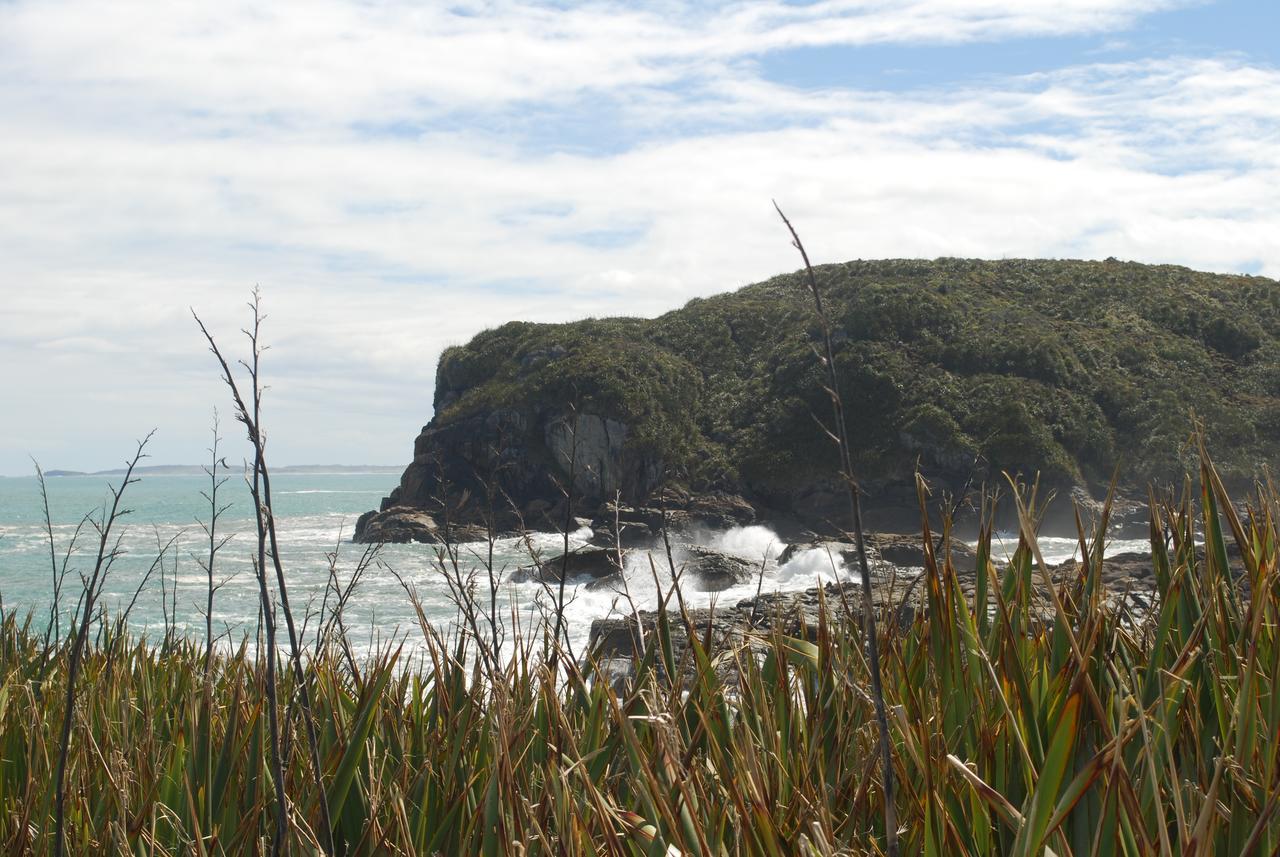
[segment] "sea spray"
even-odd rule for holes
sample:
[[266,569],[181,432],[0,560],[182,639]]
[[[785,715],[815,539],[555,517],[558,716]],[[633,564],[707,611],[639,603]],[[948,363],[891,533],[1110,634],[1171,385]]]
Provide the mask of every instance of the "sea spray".
[[800,550],[777,570],[775,577],[781,588],[792,588],[797,584],[803,584],[800,589],[827,583],[856,579],[848,569],[840,552],[823,546]]
[[[282,475],[277,508],[281,553],[291,585],[297,587],[300,601],[319,609],[328,579],[328,553],[339,547],[338,574],[344,581],[363,546],[347,544],[354,521],[364,506],[362,495],[387,491],[387,475]],[[189,555],[199,541],[202,477],[145,478],[130,489],[135,512],[123,533],[123,550],[102,597],[107,611],[122,609],[152,560],[157,532],[165,540],[186,530],[177,576],[178,624],[190,633],[203,636],[203,619],[199,609],[205,585],[203,573]],[[458,617],[436,562],[434,545],[393,543],[382,548],[381,565],[367,573],[346,608],[353,648],[362,655],[404,634],[411,648],[421,644],[416,615],[391,568],[415,588],[429,621],[446,632]],[[776,562],[787,543],[766,526],[754,525],[671,539],[677,570],[685,562],[684,541],[741,558],[757,570],[749,581],[718,592],[706,592],[689,582],[681,590],[689,607],[728,606],[755,596],[758,582],[763,593],[803,590],[829,581],[851,579],[838,553],[803,548],[784,565]],[[48,546],[38,514],[39,490],[33,478],[0,479],[0,587],[6,606],[48,617]],[[624,578],[591,587],[571,580],[566,611],[575,653],[582,650],[594,619],[630,612],[627,590],[637,609],[654,609],[658,596],[653,573],[665,593],[671,589],[671,570],[661,543],[655,549],[628,551]],[[220,529],[237,534],[219,557],[220,578],[229,578],[220,593],[213,622],[222,648],[234,647],[246,633],[252,639],[258,618],[250,551],[253,512],[242,496],[232,495],[237,504]],[[495,563],[503,581],[498,610],[507,625],[514,608],[524,629],[532,628],[540,593],[546,607],[550,604],[538,583],[505,583],[515,569],[533,563],[524,539],[503,539],[496,545]],[[55,538],[61,549],[83,514],[102,501],[103,478],[67,477],[50,481]],[[156,639],[164,631],[159,586],[144,591],[133,611],[132,629]],[[1074,539],[1041,539],[1046,561],[1052,564],[1071,558],[1077,547]],[[562,535],[534,532],[528,541],[544,561],[560,553]],[[488,553],[484,544],[459,545],[464,566],[477,568],[479,586],[486,586],[480,560]],[[1143,539],[1112,542],[1107,554],[1150,551]],[[1017,547],[1016,535],[992,544],[998,566]],[[593,533],[585,526],[570,534],[572,549],[586,548]]]
[[776,560],[785,548],[787,544],[770,528],[760,525],[750,525],[710,534],[705,543],[714,550],[753,561]]
[[[593,620],[658,608],[659,598],[671,595],[676,575],[680,577],[680,596],[689,609],[735,605],[760,593],[801,591],[830,582],[852,579],[837,554],[833,570],[832,559],[824,550],[804,550],[782,567],[775,561],[787,545],[770,529],[758,524],[695,536],[693,544],[745,560],[764,570],[744,582],[716,591],[704,591],[697,580],[686,578],[687,546],[682,542],[672,542],[670,559],[661,543],[649,549],[633,549],[626,553],[623,573],[607,580],[594,582],[571,581],[565,614],[575,655],[584,652]],[[549,605],[542,585],[535,582],[511,583],[516,603],[533,604],[539,597]],[[677,604],[672,595],[669,604]]]

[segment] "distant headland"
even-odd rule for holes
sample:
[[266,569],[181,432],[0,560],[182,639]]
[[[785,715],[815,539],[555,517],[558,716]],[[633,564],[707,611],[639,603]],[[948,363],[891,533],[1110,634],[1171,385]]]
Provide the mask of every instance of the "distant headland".
[[[1114,475],[1142,532],[1147,485],[1180,485],[1193,452],[1186,443],[1194,422],[1203,427],[1225,481],[1243,487],[1280,459],[1280,284],[1267,278],[1203,273],[1182,267],[1107,261],[937,259],[861,261],[819,266],[853,458],[875,526],[913,529],[920,523],[915,474],[922,473],[939,497],[1004,486],[1006,472],[1087,505],[1103,498]],[[447,515],[452,524],[476,524],[492,517],[499,530],[562,523],[570,490],[574,514],[610,522],[618,515],[612,505],[683,512],[703,522],[794,522],[821,533],[845,511],[834,446],[817,423],[832,412],[816,350],[819,326],[799,272],[688,303],[660,317],[589,319],[566,324],[509,322],[443,352],[437,371],[433,417],[418,437],[398,488],[357,527],[357,539],[416,537],[395,523],[406,516]],[[1075,533],[1071,501],[1056,503],[1061,531]]]
[[[385,473],[398,474],[402,472],[404,466],[369,465],[314,464],[281,466],[271,468],[273,474],[370,474]],[[141,466],[134,468],[135,475],[148,476],[172,476],[205,475],[207,465],[196,465],[179,464],[175,465],[161,465]],[[45,477],[120,476],[126,472],[123,468],[96,471],[52,470],[44,470]],[[221,469],[236,469],[224,465]]]

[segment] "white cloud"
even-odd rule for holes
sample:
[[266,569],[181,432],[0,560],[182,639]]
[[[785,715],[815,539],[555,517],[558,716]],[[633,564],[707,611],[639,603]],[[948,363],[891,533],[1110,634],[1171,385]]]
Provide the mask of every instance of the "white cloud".
[[992,0],[836,0],[800,5],[771,2],[740,2],[723,4],[593,3],[567,8],[508,2],[470,3],[454,7],[406,2],[357,3],[338,0],[158,4],[125,0],[104,7],[86,0],[0,4],[0,68],[34,112],[64,110],[60,87],[79,87],[92,97],[83,118],[94,123],[121,121],[218,130],[228,121],[280,124],[310,132],[316,123],[375,120],[461,108],[488,110],[505,103],[570,97],[587,90],[610,92],[622,87],[655,86],[704,74],[715,63],[786,48],[887,43],[949,43],[1108,31],[1155,11],[1186,5],[1186,0]]
[[[1153,2],[955,3],[737,3],[694,15],[660,7],[587,6],[563,11],[495,3],[466,18],[395,3],[192,7],[114,4],[110,15],[73,2],[0,4],[0,293],[0,360],[17,367],[0,389],[10,413],[34,414],[26,448],[0,449],[0,472],[22,471],[29,451],[51,466],[93,467],[158,423],[157,460],[193,460],[204,450],[208,410],[225,399],[186,309],[193,304],[231,346],[254,282],[266,290],[275,447],[290,460],[407,460],[412,433],[429,417],[435,358],[443,347],[508,319],[554,320],[612,313],[651,314],[797,266],[769,202],[776,197],[800,228],[816,261],[897,256],[1108,256],[1280,274],[1280,72],[1236,60],[1186,58],[1080,67],[1029,76],[894,93],[840,89],[804,93],[762,80],[744,58],[785,44],[995,38],[1108,29],[1167,4]],[[615,114],[581,133],[617,132],[621,144],[574,154],[565,146],[525,147],[527,125],[604,105]],[[420,123],[423,134],[369,135],[361,123]],[[462,106],[488,115],[483,123],[456,118]]]

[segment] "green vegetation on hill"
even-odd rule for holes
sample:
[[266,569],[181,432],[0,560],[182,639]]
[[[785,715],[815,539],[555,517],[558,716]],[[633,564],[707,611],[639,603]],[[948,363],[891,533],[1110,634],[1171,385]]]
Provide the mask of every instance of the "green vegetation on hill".
[[[822,266],[816,272],[828,298],[856,468],[871,485],[909,478],[918,460],[927,475],[955,485],[966,481],[979,455],[975,476],[984,480],[1005,471],[1039,474],[1052,485],[1107,482],[1118,464],[1129,485],[1180,478],[1192,411],[1202,420],[1228,480],[1252,478],[1263,464],[1280,462],[1280,285],[1269,279],[1195,272],[1186,268],[1114,262],[941,260],[857,262]],[[631,443],[649,447],[692,484],[739,487],[765,498],[785,495],[807,480],[832,473],[834,454],[811,416],[831,413],[813,348],[818,326],[797,273],[687,304],[656,319],[595,319],[560,325],[506,324],[442,355],[437,384],[437,425],[500,407],[545,414],[576,400],[581,410],[619,418],[632,427]]]

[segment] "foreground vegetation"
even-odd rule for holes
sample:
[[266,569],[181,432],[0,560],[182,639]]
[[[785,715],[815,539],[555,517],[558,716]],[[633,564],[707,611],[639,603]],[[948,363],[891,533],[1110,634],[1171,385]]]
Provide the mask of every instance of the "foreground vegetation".
[[[316,782],[323,782],[335,854],[819,855],[880,853],[886,840],[873,706],[859,625],[842,609],[805,635],[767,635],[755,657],[743,651],[710,651],[693,639],[686,664],[674,664],[666,629],[683,618],[673,599],[647,640],[634,682],[622,689],[596,677],[594,667],[546,656],[547,639],[534,632],[508,661],[487,658],[483,630],[444,639],[423,622],[424,659],[410,662],[396,649],[362,661],[349,656],[339,619],[296,671],[281,666],[277,674],[288,849],[315,854],[326,840]],[[914,619],[881,618],[880,658],[891,729],[896,811],[903,854],[1270,854],[1280,845],[1280,692],[1279,497],[1263,488],[1240,515],[1206,457],[1196,491],[1151,507],[1155,607],[1141,617],[1105,598],[1099,580],[1106,516],[1083,542],[1081,573],[1043,602],[1033,497],[1009,498],[1023,513],[1023,540],[1010,562],[996,559],[984,528],[976,569],[955,569],[945,549],[930,560]],[[96,617],[80,663],[66,765],[65,830],[70,853],[220,854],[268,852],[276,824],[265,648],[246,645],[207,659],[204,641],[137,642],[121,627]],[[0,618],[0,851],[46,854],[52,845],[55,790],[71,645],[45,638],[11,613]],[[297,675],[306,681],[318,735],[314,756],[306,738]],[[973,601],[963,595],[961,575],[975,581]],[[948,538],[924,532],[930,551]]]

